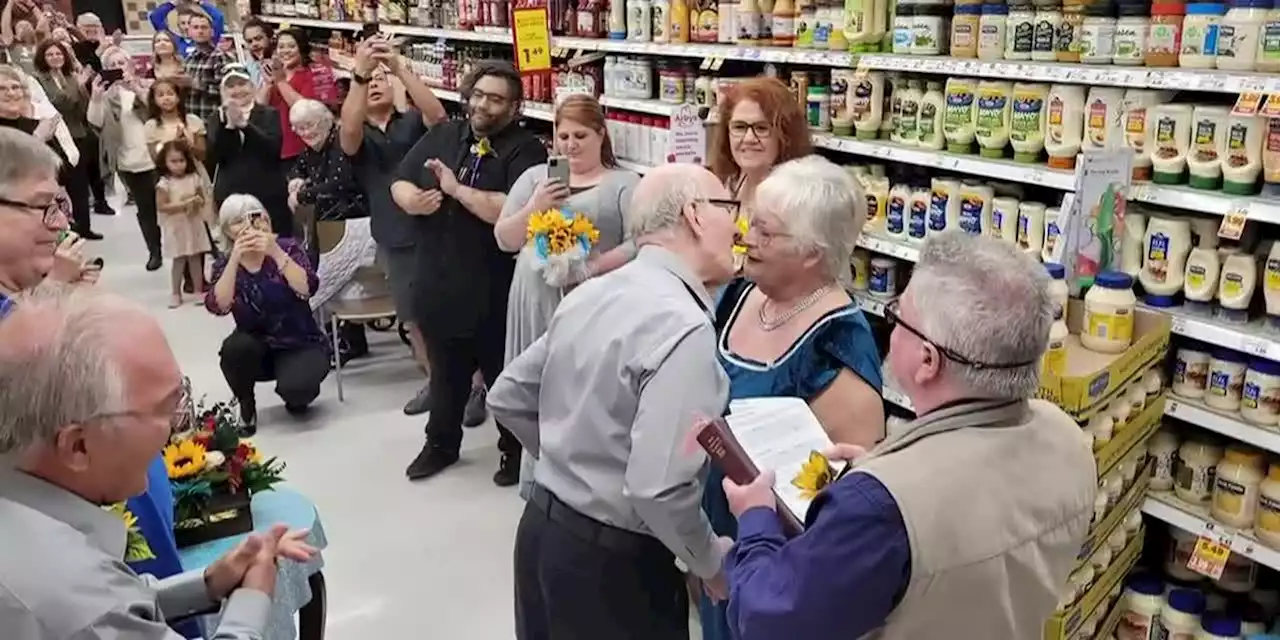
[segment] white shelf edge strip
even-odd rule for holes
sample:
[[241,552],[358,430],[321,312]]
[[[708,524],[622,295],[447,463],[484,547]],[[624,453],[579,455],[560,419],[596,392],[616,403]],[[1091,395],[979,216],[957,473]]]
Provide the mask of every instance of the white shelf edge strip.
[[1172,322],[1172,331],[1176,334],[1192,338],[1203,342],[1236,350],[1250,355],[1263,357],[1280,362],[1280,338],[1268,335],[1262,332],[1262,324],[1256,321],[1248,325],[1238,326],[1227,325],[1216,321],[1191,314],[1179,308],[1161,309],[1146,307],[1147,309],[1164,311],[1170,314]]
[[[715,58],[873,70],[912,72],[994,78],[1017,78],[1027,81],[1060,82],[1093,85],[1235,93],[1250,91],[1267,93],[1280,92],[1280,76],[1273,74],[1173,68],[1153,68],[1024,61],[985,61],[937,56],[917,56],[894,54],[854,54],[842,51],[714,43],[660,43],[569,37],[552,37],[551,46],[571,49],[695,58]],[[511,33],[504,31],[477,31],[431,28],[384,23],[383,31],[399,34],[484,42],[512,43]],[[364,23],[262,15],[264,21],[319,28],[358,30]]]
[[1237,416],[1220,413],[1199,403],[1170,394],[1165,404],[1165,415],[1181,420],[1273,453],[1280,453],[1280,431],[1269,430],[1246,422]]
[[[1151,516],[1177,528],[1198,535],[1211,536],[1234,530],[1218,523],[1212,523],[1203,516],[1184,509],[1173,502],[1171,495],[1162,493],[1148,494],[1140,509]],[[1251,533],[1238,532],[1232,537],[1231,550],[1252,560],[1273,569],[1280,569],[1280,552],[1267,546],[1253,538]]]

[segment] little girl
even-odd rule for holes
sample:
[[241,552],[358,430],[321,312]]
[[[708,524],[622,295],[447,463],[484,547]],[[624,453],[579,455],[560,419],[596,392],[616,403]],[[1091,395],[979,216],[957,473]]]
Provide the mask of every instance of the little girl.
[[203,161],[206,139],[206,129],[203,121],[198,117],[185,111],[182,94],[177,83],[170,79],[158,79],[151,86],[148,97],[149,119],[145,125],[147,142],[153,153],[158,153],[159,146],[174,139],[184,139],[197,161]]
[[160,215],[160,226],[163,232],[162,246],[166,257],[172,260],[171,275],[172,297],[170,308],[177,308],[183,303],[182,290],[184,274],[188,275],[195,286],[196,303],[203,301],[204,291],[202,272],[203,254],[212,250],[206,224],[212,222],[212,188],[204,173],[198,170],[191,148],[184,139],[180,138],[163,143],[157,157],[160,176],[156,189],[157,210]]

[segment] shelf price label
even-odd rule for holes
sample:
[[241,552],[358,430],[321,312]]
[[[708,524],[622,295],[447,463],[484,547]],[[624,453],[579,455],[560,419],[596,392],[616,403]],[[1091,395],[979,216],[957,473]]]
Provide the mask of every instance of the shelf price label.
[[1234,241],[1238,241],[1241,237],[1248,217],[1249,209],[1249,204],[1245,202],[1232,203],[1224,216],[1218,232],[1220,237]]
[[547,9],[543,7],[519,8],[512,10],[514,39],[517,66],[522,73],[549,71],[552,64],[550,38],[547,17]]
[[1199,537],[1187,564],[1189,570],[1216,580],[1220,579],[1225,569],[1235,537],[1234,533],[1226,530],[1213,523],[1206,523],[1204,528]]
[[1249,117],[1255,116],[1258,113],[1264,99],[1263,93],[1255,92],[1244,92],[1239,95],[1231,113],[1232,116]]

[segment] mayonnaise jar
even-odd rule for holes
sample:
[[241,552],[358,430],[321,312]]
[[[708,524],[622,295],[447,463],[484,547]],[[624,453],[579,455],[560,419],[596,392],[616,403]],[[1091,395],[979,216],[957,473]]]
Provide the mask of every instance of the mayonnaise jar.
[[1133,281],[1126,273],[1105,271],[1096,275],[1094,284],[1085,297],[1084,331],[1080,337],[1082,345],[1089,349],[1104,353],[1120,353],[1132,344],[1136,298],[1132,290]]
[[1260,493],[1258,513],[1254,525],[1254,533],[1257,538],[1272,548],[1280,548],[1280,464],[1270,464],[1266,477],[1260,485]]
[[1163,602],[1164,584],[1158,577],[1148,574],[1136,574],[1127,579],[1121,602],[1122,612],[1116,632],[1118,636],[1128,638],[1154,638],[1156,624]]
[[1214,484],[1217,466],[1223,455],[1223,449],[1203,435],[1196,434],[1182,444],[1179,450],[1174,489],[1178,498],[1193,504],[1203,504],[1209,502]]
[[1147,454],[1154,460],[1149,487],[1153,491],[1168,491],[1173,489],[1175,460],[1180,444],[1180,440],[1176,433],[1167,427],[1162,427],[1147,444]]
[[1014,87],[1011,83],[1003,81],[984,80],[979,83],[977,94],[977,108],[975,132],[982,156],[990,158],[1002,158],[1009,138],[1010,121],[1012,113],[1011,96]]
[[1256,516],[1260,486],[1264,476],[1264,460],[1261,453],[1241,446],[1234,446],[1227,449],[1216,470],[1211,508],[1211,515],[1215,520],[1236,528],[1247,528],[1253,525]]
[[1148,108],[1148,123],[1146,129],[1148,140],[1145,146],[1149,152],[1153,166],[1152,180],[1157,184],[1181,184],[1186,169],[1187,159],[1191,144],[1191,125],[1193,114],[1193,106],[1186,104],[1162,104]]
[[1186,341],[1176,351],[1175,362],[1171,390],[1175,394],[1181,397],[1191,399],[1199,399],[1204,397],[1208,383],[1211,356],[1209,348],[1204,344],[1193,341]]
[[1269,426],[1280,424],[1280,363],[1264,358],[1252,358],[1249,363],[1244,379],[1240,413],[1244,419],[1254,424]]
[[944,95],[945,113],[943,120],[943,129],[947,144],[947,150],[951,153],[971,153],[975,137],[976,118],[977,114],[976,97],[977,84],[971,78],[953,77],[946,82]]
[[1046,114],[1049,85],[1036,83],[1016,83],[1013,88],[1009,138],[1014,150],[1014,158],[1015,162],[1030,163],[1038,162],[1045,145]]
[[1218,348],[1213,351],[1209,367],[1209,382],[1205,396],[1205,403],[1216,409],[1232,412],[1239,411],[1247,358],[1243,353],[1224,348]]

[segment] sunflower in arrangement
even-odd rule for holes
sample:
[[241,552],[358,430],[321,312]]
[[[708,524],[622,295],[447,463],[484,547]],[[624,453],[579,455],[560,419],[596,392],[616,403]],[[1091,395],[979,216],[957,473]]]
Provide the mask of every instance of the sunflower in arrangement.
[[524,250],[532,254],[535,269],[550,286],[562,287],[583,279],[591,251],[598,241],[600,232],[584,214],[562,208],[536,212],[530,216],[527,229],[527,242]]

